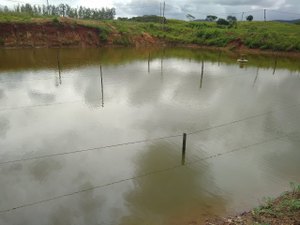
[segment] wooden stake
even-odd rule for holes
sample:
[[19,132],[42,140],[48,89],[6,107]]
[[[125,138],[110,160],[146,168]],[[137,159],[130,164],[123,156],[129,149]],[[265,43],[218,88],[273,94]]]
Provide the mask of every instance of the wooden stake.
[[185,133],[183,133],[183,138],[182,153],[182,165],[185,165],[185,161],[186,149],[186,144],[187,134]]

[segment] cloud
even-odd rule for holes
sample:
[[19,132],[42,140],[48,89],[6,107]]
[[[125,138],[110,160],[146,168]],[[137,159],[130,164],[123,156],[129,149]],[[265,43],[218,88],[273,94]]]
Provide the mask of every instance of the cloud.
[[[288,19],[300,17],[300,10],[298,6],[297,8],[298,2],[295,0],[267,0],[263,1],[259,0],[192,0],[187,1],[174,0],[170,1],[166,1],[166,9],[165,14],[167,18],[185,19],[185,14],[191,14],[198,18],[205,18],[209,14],[213,14],[222,17],[232,14],[238,17],[242,16],[242,12],[257,10],[253,13],[255,18],[259,20],[263,20],[263,9],[270,9],[275,10],[288,9],[299,14],[299,15],[291,14],[281,14],[274,12],[268,14],[270,19]],[[140,1],[136,0],[116,0],[111,4],[117,9],[117,16],[127,17],[147,15],[160,15],[160,5],[163,1],[153,0],[144,0]]]
[[[300,18],[300,14],[299,0],[263,0],[265,1],[257,0],[188,0],[184,1],[180,0],[166,0],[166,7],[165,14],[167,18],[185,19],[185,14],[191,14],[197,18],[204,18],[209,14],[213,14],[222,17],[232,14],[240,18],[242,12],[245,12],[253,10],[258,10],[254,14],[254,19],[263,20],[263,9],[285,11],[291,12],[299,14],[293,14],[274,12],[271,11],[268,13],[269,19],[295,19]],[[80,5],[93,8],[112,7],[116,8],[117,17],[127,17],[147,15],[160,15],[160,7],[164,0],[114,0],[110,1],[102,0],[50,0],[50,4],[54,4],[65,3],[71,5],[72,7],[76,7]],[[28,2],[34,3],[38,0],[28,0]],[[17,3],[10,3],[15,4]]]

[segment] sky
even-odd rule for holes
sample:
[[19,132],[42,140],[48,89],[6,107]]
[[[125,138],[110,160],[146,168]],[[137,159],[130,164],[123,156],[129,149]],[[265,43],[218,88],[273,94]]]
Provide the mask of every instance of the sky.
[[[165,14],[166,18],[186,19],[186,15],[189,14],[193,15],[196,19],[203,19],[210,14],[225,18],[229,15],[235,16],[241,21],[243,12],[245,12],[243,19],[248,15],[253,15],[255,20],[263,20],[263,9],[267,9],[267,19],[271,20],[278,19],[300,19],[300,9],[299,0],[165,0],[166,5]],[[113,0],[109,1],[105,0],[49,0],[49,4],[56,4],[65,3],[75,7],[80,5],[93,8],[112,7],[116,8],[117,17],[129,17],[147,15],[160,15],[160,6],[164,0]],[[0,0],[0,5],[6,5],[10,6],[18,4],[18,2],[23,3],[27,2],[33,4],[46,4],[46,0]]]

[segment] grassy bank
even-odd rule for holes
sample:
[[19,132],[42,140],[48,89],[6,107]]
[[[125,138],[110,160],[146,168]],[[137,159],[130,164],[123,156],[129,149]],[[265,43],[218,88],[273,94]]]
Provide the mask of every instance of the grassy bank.
[[101,41],[106,41],[111,38],[114,45],[130,46],[135,44],[136,38],[145,34],[149,34],[153,38],[169,45],[188,45],[192,44],[202,46],[226,47],[232,50],[243,48],[278,51],[287,51],[300,52],[300,25],[276,22],[238,22],[236,27],[221,26],[213,22],[189,22],[169,19],[164,26],[158,22],[142,22],[132,21],[110,20],[102,21],[80,20],[52,17],[32,17],[26,14],[2,13],[0,16],[0,22],[21,23],[63,22],[78,24],[90,27],[96,27],[102,32]]
[[232,217],[225,218],[221,218],[213,219],[207,222],[206,225],[238,225],[236,224],[245,225],[255,225],[253,224],[262,225],[300,225],[300,185],[296,185],[292,183],[292,190],[288,192],[283,193],[280,197],[274,199],[270,198],[264,199],[264,203],[258,207],[249,212],[242,213],[241,215]]

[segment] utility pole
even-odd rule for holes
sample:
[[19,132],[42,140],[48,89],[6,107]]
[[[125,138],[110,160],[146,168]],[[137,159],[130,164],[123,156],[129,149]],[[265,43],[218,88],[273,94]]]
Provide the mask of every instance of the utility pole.
[[47,10],[48,16],[50,14],[49,11],[49,0],[47,0]]
[[243,11],[242,14],[241,21],[243,21],[244,13]]
[[163,4],[163,13],[162,17],[163,23],[163,29],[164,31],[165,23],[165,1]]
[[159,15],[161,19],[162,16],[162,3],[160,3],[160,14]]
[[264,22],[266,22],[266,9],[264,9]]

